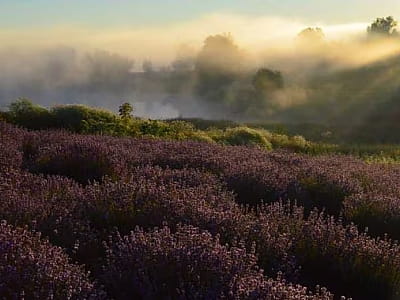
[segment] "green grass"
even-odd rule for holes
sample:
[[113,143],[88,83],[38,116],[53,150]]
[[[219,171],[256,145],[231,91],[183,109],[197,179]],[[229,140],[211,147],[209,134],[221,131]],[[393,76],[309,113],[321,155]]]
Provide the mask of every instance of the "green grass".
[[[235,122],[223,120],[181,119],[161,121],[131,117],[123,118],[112,112],[106,110],[80,105],[61,105],[48,109],[32,103],[27,99],[19,99],[10,105],[10,110],[6,112],[0,111],[0,121],[4,121],[33,130],[42,129],[64,129],[83,134],[99,134],[115,136],[158,138],[174,140],[190,140],[227,145],[243,145],[260,147],[266,150],[281,149],[312,155],[342,154],[355,156],[369,163],[395,164],[400,162],[400,145],[392,144],[369,144],[333,143],[329,134],[324,138],[329,141],[323,141],[323,134],[329,131],[329,128],[320,125],[306,124],[291,125],[277,124],[240,124]],[[307,139],[296,133],[305,131]]]

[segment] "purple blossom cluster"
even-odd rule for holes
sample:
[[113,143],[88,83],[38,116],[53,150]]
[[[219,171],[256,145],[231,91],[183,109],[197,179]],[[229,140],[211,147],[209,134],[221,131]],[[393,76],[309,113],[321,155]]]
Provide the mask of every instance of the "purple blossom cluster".
[[[0,284],[16,299],[24,292],[27,298],[90,298],[93,290],[95,297],[153,299],[333,299],[332,293],[356,299],[395,299],[400,296],[400,246],[391,240],[399,238],[400,202],[400,168],[393,166],[371,165],[348,156],[329,156],[313,157],[286,152],[268,152],[261,149],[238,146],[232,147],[202,143],[76,135],[60,131],[43,131],[29,132],[0,123],[0,219],[8,222],[1,229],[18,240],[21,234],[34,242],[21,242],[13,260],[7,266],[19,271],[18,264],[25,259],[24,253],[34,251],[42,245],[61,260],[59,268],[77,268],[80,279],[92,287],[69,294],[61,287],[59,295],[46,282],[38,284],[40,293],[28,284],[42,269],[28,268],[20,273],[26,279],[18,286],[0,277]],[[47,255],[39,258],[51,265],[55,257]],[[0,249],[8,245],[7,239],[0,239]],[[103,284],[106,296],[93,283]],[[73,285],[74,275],[69,280],[63,279],[63,283]],[[44,240],[27,231],[41,232]],[[310,293],[317,285],[326,287]],[[87,268],[76,267],[69,259]]]
[[20,168],[22,164],[23,159],[22,155],[21,146],[23,140],[26,133],[22,130],[13,127],[3,122],[0,122],[0,170],[15,168]]
[[33,234],[22,228],[14,228],[8,225],[4,221],[0,223],[0,295],[4,299],[105,299],[105,293],[94,284],[82,267],[71,263],[67,255],[63,252],[61,248],[53,246],[47,241],[40,238],[40,234]]
[[166,294],[175,299],[333,299],[332,295],[323,290],[312,296],[303,287],[286,283],[282,280],[267,280],[257,266],[257,259],[254,253],[247,252],[244,246],[237,244],[230,247],[222,245],[218,237],[213,237],[210,233],[191,226],[179,226],[175,232],[166,227],[147,232],[138,229],[125,236],[116,235],[106,243],[107,253],[107,261],[104,281],[109,286],[108,290],[118,299],[125,299],[133,297],[140,299],[162,299]]

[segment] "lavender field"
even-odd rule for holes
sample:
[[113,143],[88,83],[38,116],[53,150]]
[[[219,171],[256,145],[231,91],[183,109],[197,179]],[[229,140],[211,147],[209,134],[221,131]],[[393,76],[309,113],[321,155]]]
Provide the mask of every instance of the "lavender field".
[[400,168],[396,165],[369,164],[349,156],[308,156],[282,151],[267,151],[255,147],[229,146],[197,142],[123,138],[71,134],[63,131],[28,131],[0,122],[0,283],[0,296],[5,299],[347,299],[400,299],[400,246],[397,242],[400,236]]

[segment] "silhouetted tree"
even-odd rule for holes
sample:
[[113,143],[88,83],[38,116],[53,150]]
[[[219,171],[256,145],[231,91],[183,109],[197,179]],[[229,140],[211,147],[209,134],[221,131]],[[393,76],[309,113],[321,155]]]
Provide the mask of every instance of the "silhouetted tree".
[[325,35],[322,29],[318,27],[312,28],[313,27],[308,27],[300,32],[297,37],[298,42],[303,46],[315,46],[322,45],[325,41]]
[[391,15],[387,17],[378,18],[368,27],[367,31],[369,35],[369,36],[376,37],[388,37],[396,36],[400,35],[396,28],[398,24],[398,23]]
[[276,101],[274,101],[275,95],[276,92],[284,88],[284,81],[281,72],[272,70],[265,68],[260,68],[252,78],[253,96],[246,101],[248,106],[248,110],[250,111],[252,116],[256,116],[260,117],[265,116],[269,114],[276,110]]
[[263,68],[258,70],[256,74],[254,76],[252,82],[253,86],[257,92],[262,93],[274,92],[275,91],[284,87],[284,83],[283,78],[281,72],[277,71],[275,71],[265,68]]
[[113,91],[117,93],[123,91],[123,89],[128,87],[130,82],[130,76],[134,63],[131,59],[115,54],[110,53],[103,51],[98,51],[86,56],[86,62],[88,66],[89,80],[90,89],[91,88],[96,91],[101,90]]
[[197,58],[195,65],[195,70],[197,77],[197,93],[204,98],[213,101],[224,101],[226,90],[243,72],[244,66],[244,56],[242,52],[236,44],[230,34],[210,36],[206,39],[202,48]]
[[219,34],[221,35],[209,36],[204,42],[204,44],[197,58],[196,65],[196,69],[200,72],[208,72],[215,71],[227,73],[238,73],[242,69],[243,61],[244,57],[242,52],[239,48],[235,43],[232,36],[229,34]]
[[126,102],[121,105],[120,104],[119,110],[119,114],[122,119],[127,119],[131,118],[131,116],[133,112],[133,108],[131,104]]

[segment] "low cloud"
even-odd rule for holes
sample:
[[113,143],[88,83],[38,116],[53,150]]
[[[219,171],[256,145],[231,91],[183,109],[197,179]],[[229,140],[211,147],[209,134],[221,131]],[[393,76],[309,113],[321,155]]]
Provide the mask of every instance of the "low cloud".
[[309,24],[280,17],[253,17],[237,15],[219,14],[212,14],[194,20],[169,24],[165,26],[156,26],[129,28],[103,28],[68,26],[60,26],[52,28],[21,28],[12,30],[8,29],[0,30],[0,48],[40,49],[59,46],[66,46],[86,51],[97,49],[109,51],[132,57],[138,60],[151,59],[160,64],[170,61],[175,57],[177,50],[183,44],[188,45],[194,48],[199,48],[205,37],[212,34],[221,33],[231,33],[242,47],[253,53],[257,53],[263,49],[273,47],[281,47],[290,45],[298,32],[302,29],[309,26],[318,26],[323,27],[328,39],[343,39],[362,34],[367,25],[362,23],[333,25],[317,24]]

